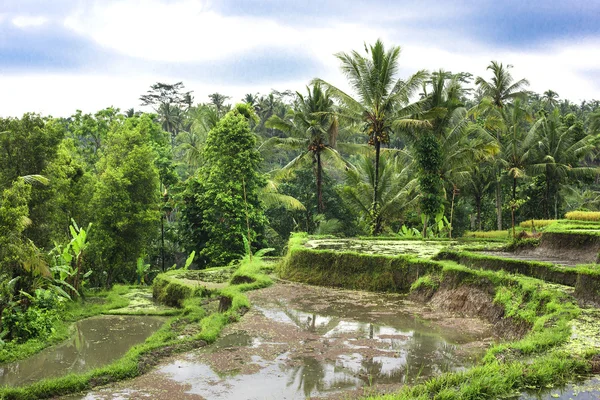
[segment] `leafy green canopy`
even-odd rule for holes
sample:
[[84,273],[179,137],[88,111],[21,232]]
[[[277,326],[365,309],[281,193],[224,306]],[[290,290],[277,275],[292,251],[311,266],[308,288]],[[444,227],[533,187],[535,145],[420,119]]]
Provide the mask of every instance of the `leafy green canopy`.
[[203,262],[211,266],[224,265],[244,255],[243,238],[249,236],[254,247],[260,246],[267,222],[259,196],[260,189],[266,185],[266,179],[258,172],[262,158],[255,147],[256,139],[250,130],[248,120],[256,118],[253,109],[247,104],[237,106],[225,115],[209,133],[203,153],[205,162],[196,177],[189,180],[186,190],[183,196],[185,205],[182,210],[183,230],[191,250],[198,250]]
[[151,144],[151,137],[156,131],[156,125],[148,114],[138,118],[127,119],[124,124],[109,134],[106,147],[98,165],[100,173],[92,201],[94,229],[91,251],[94,255],[94,265],[98,275],[103,276],[103,283],[109,286],[115,282],[135,280],[136,260],[147,252],[149,245],[159,232],[158,226],[160,218],[159,209],[159,174],[155,164],[157,153]]

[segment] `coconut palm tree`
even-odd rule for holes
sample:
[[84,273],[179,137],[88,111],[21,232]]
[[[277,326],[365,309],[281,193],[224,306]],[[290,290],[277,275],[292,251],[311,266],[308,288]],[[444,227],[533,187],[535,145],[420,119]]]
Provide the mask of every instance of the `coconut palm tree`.
[[230,96],[226,96],[217,92],[213,93],[208,96],[210,100],[210,104],[214,105],[219,116],[223,116],[229,109],[229,108],[225,103],[229,98],[230,100]]
[[[349,169],[346,173],[346,181],[341,193],[343,199],[357,214],[365,217],[366,221],[374,231],[380,232],[393,221],[401,219],[402,213],[417,201],[417,194],[418,181],[414,179],[410,167],[412,166],[389,152],[383,152],[380,161],[377,172],[369,156],[361,155],[355,169]],[[379,185],[376,199],[379,205],[377,214],[372,212],[372,200],[374,195],[376,181]],[[380,174],[376,179],[375,173]]]
[[[372,201],[371,212],[375,217],[379,212],[379,167],[382,144],[388,144],[391,134],[404,127],[411,126],[425,126],[429,122],[412,117],[420,110],[421,102],[411,103],[411,97],[420,87],[427,75],[426,71],[419,71],[405,80],[396,77],[399,66],[400,47],[393,46],[387,52],[382,41],[378,40],[373,46],[365,46],[366,56],[357,51],[335,54],[341,63],[341,68],[354,92],[354,96],[346,93],[337,87],[320,79],[315,79],[314,83],[321,83],[327,90],[330,96],[340,101],[344,108],[340,114],[341,118],[350,122],[361,124],[363,132],[368,135],[369,144],[375,147],[373,196]],[[373,234],[378,234],[378,218],[374,217]]]
[[338,131],[338,119],[333,111],[334,105],[333,101],[322,89],[320,83],[315,83],[312,88],[307,87],[307,96],[297,93],[297,99],[293,108],[288,111],[284,118],[273,114],[266,123],[266,127],[280,130],[292,137],[283,139],[273,137],[270,141],[276,143],[284,143],[288,145],[302,146],[302,152],[282,169],[286,170],[297,165],[307,157],[311,158],[315,166],[315,173],[317,185],[318,212],[322,213],[324,209],[322,192],[323,172],[323,156],[342,162],[341,157],[334,147],[335,142]]
[[583,166],[577,166],[577,163],[593,151],[598,143],[598,137],[590,135],[586,136],[579,140],[576,139],[576,133],[573,127],[567,128],[561,121],[559,109],[555,109],[552,113],[539,119],[530,129],[530,134],[538,136],[534,144],[537,160],[530,168],[534,174],[544,174],[546,182],[546,208],[545,213],[547,218],[552,217],[551,208],[554,207],[554,218],[558,219],[558,206],[560,190],[566,178],[576,179],[587,176],[592,176],[598,173],[598,168]]
[[532,120],[521,105],[521,100],[516,100],[513,106],[507,115],[506,123],[507,127],[504,139],[504,143],[500,157],[500,161],[512,181],[512,196],[513,202],[516,198],[517,180],[524,177],[529,166],[533,163],[534,159],[533,146],[537,138],[535,130],[526,131],[527,123]]
[[[492,61],[487,69],[491,71],[493,76],[490,82],[480,76],[476,78],[475,83],[481,91],[490,100],[483,104],[488,104],[488,112],[494,120],[504,119],[506,107],[510,105],[515,99],[527,97],[524,88],[530,84],[526,79],[522,79],[515,81],[510,72],[512,65],[505,65],[496,61]],[[496,208],[498,229],[502,231],[502,214],[501,183],[499,178],[500,168],[497,168],[496,177]],[[502,136],[503,130],[499,128],[495,130],[498,143],[502,143]]]
[[526,79],[521,79],[515,82],[509,70],[513,67],[511,64],[505,65],[492,60],[487,69],[492,71],[493,76],[490,82],[481,77],[477,77],[474,83],[482,89],[485,96],[490,97],[493,101],[493,105],[500,109],[504,108],[517,98],[523,98],[525,94],[524,88],[530,84]]
[[546,90],[548,91],[545,91],[542,97],[542,103],[544,104],[544,108],[549,108],[547,109],[552,110],[557,107],[559,103],[558,99],[559,97],[558,93],[555,92],[551,90]]
[[157,112],[158,112],[158,119],[161,126],[164,131],[168,132],[171,136],[171,142],[174,147],[175,143],[175,139],[182,128],[184,123],[185,116],[183,111],[178,105],[170,103],[163,103],[159,105]]

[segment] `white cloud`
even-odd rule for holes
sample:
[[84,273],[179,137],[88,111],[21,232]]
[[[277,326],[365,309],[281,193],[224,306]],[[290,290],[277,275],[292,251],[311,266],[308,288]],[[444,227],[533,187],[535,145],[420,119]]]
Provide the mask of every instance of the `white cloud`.
[[[234,16],[220,15],[204,0],[174,0],[168,3],[155,0],[90,1],[81,3],[86,6],[74,12],[63,21],[66,27],[111,51],[149,62],[113,64],[112,73],[97,71],[74,73],[13,73],[0,75],[0,85],[5,95],[0,95],[0,115],[19,115],[26,111],[36,111],[57,116],[68,116],[78,109],[90,112],[112,105],[122,108],[138,107],[138,96],[156,81],[179,82],[183,77],[158,75],[153,69],[155,61],[175,63],[208,61],[215,64],[238,58],[241,66],[246,53],[258,51],[288,52],[312,59],[318,66],[318,76],[347,90],[347,84],[339,69],[339,61],[332,55],[338,51],[363,50],[363,43],[371,43],[381,37],[387,45],[398,44],[403,48],[400,60],[402,77],[421,69],[471,72],[475,76],[490,77],[486,67],[492,59],[514,66],[512,73],[515,78],[527,78],[531,84],[530,89],[541,93],[549,89],[555,90],[561,97],[576,101],[600,97],[600,85],[591,78],[594,72],[600,72],[600,38],[574,39],[549,43],[535,49],[503,50],[469,36],[462,29],[444,28],[444,24],[423,24],[418,28],[413,28],[414,24],[400,23],[407,15],[386,15],[387,24],[373,24],[363,18],[340,20],[332,16],[330,23],[303,25],[300,20],[290,24],[266,17]],[[206,101],[208,94],[216,91],[229,95],[237,101],[246,93],[288,89],[302,91],[312,77],[301,72],[288,80],[260,80],[266,84],[215,84],[209,80],[185,79],[186,88],[194,91],[198,101]],[[45,17],[16,17],[11,22],[22,27],[46,23]],[[220,76],[213,81],[223,82],[227,77]]]
[[32,16],[20,15],[20,16],[13,17],[11,21],[14,26],[24,29],[24,28],[37,27],[44,25],[48,22],[48,18],[44,16]]
[[95,2],[92,7],[78,10],[64,20],[65,26],[83,36],[87,36],[99,44],[122,54],[148,60],[176,62],[207,61],[218,60],[238,55],[261,48],[285,49],[316,54],[329,54],[342,48],[376,38],[372,29],[355,24],[332,22],[321,28],[305,28],[281,24],[272,19],[257,17],[224,16],[210,9],[205,1],[183,0],[167,3],[156,0],[127,0],[116,2]]

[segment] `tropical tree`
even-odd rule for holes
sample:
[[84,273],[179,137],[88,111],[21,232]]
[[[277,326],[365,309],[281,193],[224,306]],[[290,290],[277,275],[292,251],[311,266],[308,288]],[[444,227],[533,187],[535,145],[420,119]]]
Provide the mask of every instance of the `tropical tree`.
[[190,108],[193,101],[192,92],[184,92],[184,84],[180,82],[172,84],[157,82],[144,95],[140,96],[141,106],[152,106],[154,110],[159,116],[159,120],[164,130],[171,134],[171,144],[174,146],[177,134],[184,124],[184,111]]
[[109,287],[116,281],[133,281],[135,277],[136,260],[147,252],[150,243],[158,237],[160,217],[159,208],[160,191],[159,193],[160,178],[159,171],[155,163],[158,155],[153,145],[152,134],[157,133],[164,133],[151,119],[150,115],[146,114],[138,118],[129,118],[117,129],[109,133],[106,148],[99,163],[100,176],[96,184],[91,204],[95,211],[93,215],[93,239],[90,251],[93,257],[95,270],[94,279],[102,278],[103,282],[95,281]]
[[[482,104],[487,106],[489,117],[496,122],[505,119],[505,110],[515,99],[527,97],[524,88],[530,84],[526,79],[522,79],[515,81],[510,72],[512,65],[505,65],[493,60],[487,68],[492,72],[492,79],[489,81],[481,77],[477,77],[475,81],[484,96],[490,99]],[[496,201],[497,223],[499,231],[503,229],[502,218],[502,193],[501,182],[499,178],[501,168],[497,167],[496,172]],[[499,123],[496,129],[494,129],[498,143],[502,143],[503,124]]]
[[290,139],[281,140],[277,137],[270,140],[274,142],[303,146],[303,151],[287,165],[282,170],[286,170],[298,165],[305,157],[310,157],[315,165],[315,169],[318,212],[322,213],[324,209],[322,192],[323,176],[323,164],[322,157],[325,156],[342,163],[341,157],[333,147],[335,143],[338,130],[338,119],[334,112],[334,104],[330,97],[322,90],[320,83],[315,83],[312,88],[307,87],[307,96],[298,93],[294,108],[290,109],[284,118],[274,115],[266,122],[266,127],[277,129],[291,136]]
[[426,126],[428,122],[413,117],[420,109],[420,102],[415,103],[411,102],[412,95],[420,88],[423,81],[427,76],[426,71],[419,71],[405,80],[396,78],[399,66],[400,47],[393,47],[386,51],[383,42],[379,39],[375,44],[365,48],[366,57],[356,51],[336,54],[341,63],[341,68],[354,92],[356,97],[351,96],[335,86],[317,78],[313,83],[321,83],[327,90],[330,96],[340,101],[344,108],[340,113],[340,118],[347,122],[361,123],[363,132],[369,136],[369,144],[375,147],[373,199],[370,212],[374,215],[372,228],[374,234],[380,233],[381,225],[377,223],[379,210],[379,168],[382,144],[387,144],[390,139],[390,135],[400,128],[420,126]]
[[214,106],[216,110],[218,115],[221,116],[229,109],[229,106],[224,103],[231,98],[229,97],[217,92],[213,93],[208,96],[210,100],[210,104]]
[[[386,227],[390,228],[392,222],[401,220],[404,212],[417,201],[417,194],[418,181],[413,176],[410,163],[405,166],[400,157],[395,157],[392,153],[384,152],[380,159],[379,169],[377,171],[369,156],[360,156],[355,169],[347,169],[345,183],[342,189],[341,196],[351,209],[358,215],[362,216],[364,222],[378,232],[382,232]],[[377,200],[379,207],[377,214],[372,213],[372,200],[374,195],[376,182],[378,183]],[[375,173],[380,174],[376,179]]]
[[476,77],[475,84],[481,88],[484,95],[491,98],[494,106],[499,109],[503,109],[516,99],[525,97],[526,93],[523,88],[530,84],[526,79],[522,79],[515,81],[509,71],[513,66],[509,64],[505,65],[492,60],[487,69],[491,71],[493,75],[490,82],[481,77]]
[[551,90],[548,90],[544,92],[544,93],[541,100],[544,105],[544,107],[550,110],[552,110],[557,107],[559,103],[558,101],[559,95],[555,92]]
[[580,161],[593,151],[598,141],[598,136],[589,135],[577,140],[573,126],[568,128],[561,122],[559,109],[555,109],[552,113],[539,119],[530,129],[530,134],[537,136],[535,145],[536,162],[530,167],[533,173],[544,175],[546,184],[545,213],[546,218],[558,218],[560,190],[567,178],[576,179],[597,174],[598,168],[576,165]]
[[182,213],[183,236],[191,250],[195,250],[207,265],[216,266],[226,265],[233,260],[238,259],[245,253],[245,241],[255,247],[261,246],[263,233],[267,223],[259,193],[266,183],[265,178],[258,172],[261,159],[260,154],[256,148],[256,139],[250,130],[248,119],[255,118],[253,109],[248,104],[237,104],[233,110],[227,113],[209,133],[203,154],[204,163],[195,177],[189,180],[183,196]]
[[499,159],[500,164],[512,181],[512,191],[511,209],[513,236],[515,225],[515,212],[517,205],[517,180],[525,177],[526,172],[535,160],[535,154],[533,146],[538,138],[535,130],[527,130],[527,124],[531,119],[524,108],[521,105],[521,100],[517,99],[511,108],[506,114],[506,131],[504,137],[502,149]]

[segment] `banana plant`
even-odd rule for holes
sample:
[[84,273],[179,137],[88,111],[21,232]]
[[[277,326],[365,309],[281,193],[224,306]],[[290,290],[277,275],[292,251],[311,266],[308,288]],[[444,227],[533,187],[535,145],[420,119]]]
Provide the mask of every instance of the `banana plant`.
[[73,296],[80,296],[87,280],[92,272],[91,270],[83,273],[84,254],[88,246],[87,236],[92,225],[91,222],[88,226],[87,230],[78,226],[76,222],[72,219],[72,225],[69,227],[72,238],[70,242],[64,246],[57,244],[51,252],[54,256],[55,264],[51,269],[53,273],[57,274],[59,282],[67,287]]

